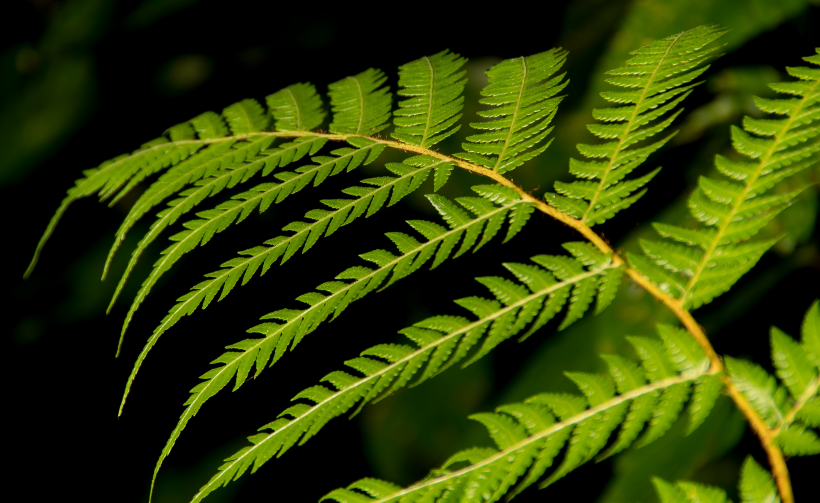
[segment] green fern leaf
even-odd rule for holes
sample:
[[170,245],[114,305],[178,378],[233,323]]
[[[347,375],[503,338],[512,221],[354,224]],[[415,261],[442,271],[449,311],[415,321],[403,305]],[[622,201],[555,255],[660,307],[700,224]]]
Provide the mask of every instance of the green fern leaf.
[[798,423],[793,423],[782,429],[777,433],[776,440],[785,455],[789,456],[800,456],[820,454],[820,437],[805,426]]
[[[695,370],[703,366],[709,367],[709,361],[701,347],[689,333],[679,328],[659,323],[658,330],[661,339],[672,362],[680,373]],[[705,375],[697,379],[694,383],[689,412],[690,422],[686,434],[691,434],[707,418],[719,396],[722,386],[719,376],[714,375]]]
[[[361,148],[355,149],[344,148],[334,151],[338,157],[313,157],[320,164],[301,167],[295,173],[282,172],[276,176],[283,182],[278,184],[263,184],[234,198],[213,210],[198,214],[202,219],[187,223],[190,230],[172,237],[177,242],[163,252],[163,256],[156,264],[151,274],[145,281],[130,309],[123,328],[120,343],[131,318],[159,277],[182,255],[198,244],[204,244],[213,234],[222,230],[237,220],[242,221],[257,207],[264,211],[273,204],[300,190],[312,182],[316,186],[329,176],[342,172],[346,168],[350,171],[363,162],[372,162],[384,148],[381,144],[362,139]],[[138,357],[127,383],[120,412],[137,372],[148,353],[162,334],[183,316],[191,313],[202,303],[206,306],[222,288],[224,295],[234,287],[241,274],[238,270],[246,263],[233,259],[224,274],[216,273],[212,276],[213,281],[206,281],[194,287],[194,291],[183,296],[155,330]],[[255,272],[261,263],[249,260],[242,273]],[[280,255],[265,257],[275,261]]]
[[680,328],[664,324],[658,324],[657,329],[670,360],[680,373],[682,373],[704,365],[708,366],[708,359],[703,350],[694,338],[687,332]]
[[[314,155],[326,142],[326,138],[302,137],[273,149],[267,149],[276,137],[264,136],[237,143],[231,138],[212,145],[171,169],[147,190],[132,208],[118,231],[103,272],[104,279],[114,254],[123,241],[127,233],[142,216],[168,197],[178,192],[187,185],[225,170],[231,171],[229,187],[246,181],[264,166],[264,176],[277,167],[282,167],[308,154]],[[266,98],[275,120],[275,128],[280,131],[308,131],[320,125],[325,115],[320,98],[311,84],[294,84]],[[261,107],[254,100],[247,100],[225,109],[223,116],[231,119],[232,132],[243,131],[248,134],[261,132],[268,122]],[[209,112],[190,121],[202,140],[225,137],[228,132],[226,122],[215,114]],[[248,112],[255,122],[250,123]],[[212,191],[209,195],[214,195],[219,191]],[[140,181],[135,178],[131,183]]]
[[330,126],[331,133],[347,134],[367,136],[374,135],[388,126],[387,121],[390,115],[391,97],[388,87],[380,87],[386,81],[386,77],[382,71],[371,68],[354,76],[349,77],[328,86],[333,116],[333,120]]
[[[807,389],[811,392],[816,390],[818,374],[809,361],[800,345],[790,337],[775,327],[772,327],[771,332],[772,358],[777,375],[793,397],[801,397]],[[814,386],[815,390],[810,389]]]
[[363,215],[370,217],[385,206],[392,206],[417,189],[426,179],[431,171],[439,169],[447,162],[424,156],[416,156],[399,163],[389,163],[385,166],[397,177],[388,176],[361,180],[366,186],[353,186],[342,191],[347,195],[359,196],[355,199],[334,199],[321,201],[333,210],[319,209],[310,211],[305,216],[311,223],[296,221],[286,226],[283,230],[296,232],[289,236],[280,236],[266,241],[264,245],[240,252],[240,256],[223,264],[221,270],[207,275],[208,279],[194,287],[192,293],[181,298],[169,314],[172,318],[160,328],[165,331],[182,316],[193,312],[198,306],[204,308],[220,293],[218,300],[222,300],[240,280],[244,286],[258,270],[262,275],[279,260],[284,263],[301,249],[304,254],[322,236],[329,236],[341,226],[346,225]]
[[[250,438],[253,445],[227,460],[219,472],[194,499],[198,501],[218,486],[240,475],[252,466],[254,471],[273,456],[280,456],[297,442],[301,445],[314,435],[330,420],[345,413],[358,403],[358,410],[368,402],[377,401],[407,385],[415,378],[412,387],[420,384],[473,354],[464,366],[485,355],[503,341],[523,331],[546,307],[545,301],[555,292],[600,274],[613,267],[610,263],[559,282],[548,271],[524,264],[504,264],[510,270],[532,269],[526,278],[551,278],[550,281],[527,282],[519,278],[524,285],[496,277],[478,278],[479,282],[485,285],[499,302],[474,297],[455,301],[478,318],[474,321],[460,316],[433,316],[399,332],[413,344],[382,344],[362,352],[360,357],[345,363],[365,376],[356,377],[344,372],[334,372],[322,379],[333,384],[335,390],[322,385],[309,388],[293,398],[310,400],[315,404],[307,408],[301,404],[287,410],[280,415],[291,415],[293,419],[278,419],[259,430],[275,430],[265,438],[255,436]],[[486,425],[497,443],[508,446],[524,439],[528,432],[537,432],[554,422],[550,414],[531,405],[520,404],[514,408],[522,422],[514,422],[507,416],[480,414],[471,417]],[[156,470],[170,451],[184,424],[195,412],[186,411],[163,453]],[[237,372],[237,388],[248,375],[253,364],[257,363],[257,376],[261,369],[258,357],[249,359],[248,368],[241,375]],[[525,470],[525,466],[519,470],[512,470],[519,475],[504,478],[500,484],[508,489]],[[239,353],[234,351],[217,360],[233,363]],[[248,349],[254,341],[250,339],[228,349]],[[204,388],[201,384],[193,392],[192,398]],[[595,397],[588,400],[596,404],[602,399]],[[536,453],[536,449],[530,449],[530,460]],[[263,365],[268,361],[265,355]],[[196,403],[200,406],[204,399]]]
[[455,133],[461,128],[457,123],[461,116],[460,112],[463,107],[464,99],[462,95],[466,82],[466,71],[459,71],[467,60],[446,50],[437,54],[414,61],[399,68],[399,90],[397,95],[409,97],[399,102],[399,109],[394,112],[396,129],[391,136],[405,143],[429,148]]
[[[664,389],[655,406],[646,431],[638,442],[639,447],[647,445],[664,435],[679,416],[689,395],[689,386],[687,382]],[[662,343],[654,339],[642,337],[627,337],[628,341],[633,345],[642,361],[642,365],[650,382],[656,382],[671,378],[677,374],[670,358],[677,354],[664,348]]]
[[[347,168],[348,172],[362,164],[372,162],[385,147],[381,144],[370,142],[367,146],[357,149],[343,148],[332,151],[335,157],[320,156],[312,158],[319,165],[309,165],[298,169],[296,173],[280,172],[276,176],[282,183],[266,183],[235,196],[211,210],[198,213],[196,219],[182,224],[188,229],[171,237],[175,243],[161,253],[162,257],[156,262],[150,275],[143,283],[129,310],[123,325],[123,336],[135,312],[161,276],[186,253],[205,244],[217,233],[221,232],[230,226],[242,222],[258,208],[262,212],[266,210],[275,202],[280,202],[291,194],[297,192],[313,181],[315,187],[328,176],[338,174]],[[132,257],[131,261],[117,288],[114,301],[123,288],[128,275],[135,265],[140,254],[151,241],[144,239]],[[264,165],[264,158],[254,168],[261,169]],[[148,233],[152,238],[157,233]],[[230,181],[226,181],[226,185],[230,185]],[[272,169],[270,165],[265,169]]]
[[116,290],[109,307],[109,311],[118,297],[127,279],[140,256],[162,231],[207,198],[218,194],[223,190],[244,182],[261,171],[265,177],[273,170],[294,162],[307,155],[314,155],[326,142],[326,138],[306,137],[268,149],[274,138],[264,137],[237,143],[228,142],[212,145],[171,169],[147,189],[131,209],[117,232],[114,243],[107,258],[103,274],[104,279],[116,252],[130,230],[142,216],[168,197],[178,193],[187,185],[195,185],[179,194],[179,198],[168,203],[171,207],[161,212],[149,231],[141,240],[134,252]]
[[[598,279],[591,279],[581,282],[574,287],[570,299],[570,307],[567,315],[559,327],[559,331],[564,329],[582,317],[597,294],[597,303],[596,312],[602,311],[612,300],[623,273],[623,267],[617,267],[608,270]],[[583,266],[603,266],[611,262],[611,257],[604,255],[586,243],[566,243],[562,246],[575,256],[575,261],[566,257],[538,256],[531,258],[537,263],[550,270],[560,279],[576,275],[583,270]]]
[[[393,487],[374,496],[363,488],[373,479],[364,479],[345,488],[332,491],[322,499],[346,502],[379,503],[401,501],[420,501],[431,502],[458,501],[467,502],[478,501],[491,503],[500,499],[517,479],[522,479],[511,495],[516,494],[544,476],[562,447],[567,444],[563,463],[547,477],[542,486],[551,483],[594,456],[621,422],[630,420],[630,404],[646,396],[662,395],[678,386],[688,386],[695,380],[706,375],[707,367],[702,366],[682,374],[675,373],[668,353],[659,341],[653,340],[650,344],[638,343],[649,348],[653,353],[644,366],[652,369],[648,373],[656,377],[671,368],[673,375],[647,384],[637,366],[620,358],[607,357],[619,395],[605,376],[575,373],[569,374],[585,396],[551,393],[534,396],[524,403],[501,406],[495,414],[481,414],[473,417],[487,426],[496,447],[467,449],[453,456],[439,469],[432,471],[429,477],[405,489]],[[714,490],[682,483],[674,491],[682,497],[692,497],[691,501],[724,502]],[[655,351],[663,355],[663,360],[659,359]],[[553,415],[561,419],[557,423]]]
[[661,503],[690,503],[681,489],[655,476],[652,481],[659,496]]
[[481,92],[482,98],[479,103],[495,107],[488,110],[478,112],[480,116],[491,120],[469,124],[472,128],[487,132],[469,136],[462,147],[466,151],[455,156],[499,173],[510,171],[544,151],[550,145],[545,140],[552,129],[549,125],[562,98],[556,96],[566,85],[568,81],[563,81],[564,75],[552,77],[564,63],[567,53],[558,48],[535,55],[505,60],[489,69],[487,73],[489,83]]
[[727,503],[727,495],[722,489],[718,488],[690,482],[678,482],[674,485],[656,477],[651,480],[659,496],[661,503]]
[[771,328],[772,358],[776,373],[783,385],[779,386],[777,380],[756,364],[726,357],[726,363],[730,378],[755,410],[773,431],[775,440],[786,455],[804,455],[820,453],[820,438],[811,428],[820,426],[820,377],[811,360],[811,352],[806,350],[807,343],[813,337],[818,305],[816,300],[803,320],[803,344],[799,343],[775,327]]
[[[742,243],[753,237],[795,198],[803,189],[770,195],[769,191],[777,184],[810,167],[820,161],[820,110],[817,105],[817,98],[820,94],[820,76],[816,69],[800,67],[786,69],[801,81],[770,85],[776,92],[796,96],[784,99],[754,99],[759,108],[765,112],[786,116],[782,119],[758,119],[745,117],[742,129],[732,126],[731,134],[734,147],[739,154],[752,159],[742,161],[718,155],[715,162],[718,172],[729,180],[701,176],[697,189],[690,195],[689,206],[691,214],[708,228],[689,229],[663,224],[655,224],[659,234],[685,244],[675,245],[644,241],[642,246],[647,257],[655,264],[670,271],[660,274],[632,256],[629,261],[658,286],[675,283],[675,288],[663,290],[683,302],[684,308],[697,308],[725,292],[745,274],[776,241]],[[816,57],[803,58],[814,65],[820,64]]]
[[778,386],[776,380],[758,365],[729,357],[725,357],[726,366],[733,383],[749,402],[762,419],[772,428],[778,426],[783,423],[783,414],[782,409],[786,400],[786,390]]
[[758,465],[751,456],[748,456],[744,462],[741,471],[741,475],[739,487],[742,501],[744,503],[780,503],[780,499],[775,485],[769,472]]
[[264,108],[255,100],[251,99],[246,99],[225,108],[223,115],[227,124],[233,135],[242,135],[261,132],[267,128],[270,118],[265,112]]
[[[538,488],[544,488],[550,485],[593,457],[603,448],[612,432],[622,422],[629,405],[623,403],[578,424],[572,434],[564,461],[559,468],[540,484]],[[579,409],[571,410],[562,410],[558,403],[546,398],[549,395],[542,395],[543,399],[538,401],[550,406],[563,422],[582,412],[588,407],[595,407],[605,403],[613,398],[615,394],[614,387],[605,376],[580,373],[567,373],[568,377],[574,381],[586,398],[586,402]]]
[[695,380],[693,390],[692,397],[690,401],[689,415],[690,421],[687,430],[687,435],[695,431],[708,417],[721,393],[723,386],[719,376],[715,375],[706,375]]
[[[349,268],[337,276],[334,281],[324,283],[316,289],[329,294],[311,292],[296,299],[310,306],[302,310],[283,309],[265,316],[262,320],[278,320],[284,323],[266,322],[252,328],[247,332],[262,335],[262,338],[248,339],[229,347],[229,351],[212,363],[222,365],[202,375],[203,382],[193,388],[184,413],[169,440],[157,466],[157,470],[191,417],[195,415],[203,404],[233,379],[237,382],[233,390],[238,389],[255,365],[257,377],[266,366],[273,366],[288,348],[293,349],[304,336],[312,332],[328,318],[334,318],[343,312],[349,304],[414,272],[433,259],[432,269],[448,258],[460,239],[468,240],[470,235],[480,233],[486,222],[500,215],[506,217],[516,205],[526,204],[513,193],[500,186],[476,186],[474,190],[489,200],[498,202],[496,209],[460,224],[452,225],[449,231],[434,222],[412,221],[408,222],[429,241],[422,244],[409,235],[398,233],[387,234],[399,249],[400,256],[384,250],[377,250],[361,255],[363,259],[376,265],[376,269],[360,266]],[[129,379],[120,409],[120,414],[139,367],[161,332],[156,331],[140,355]],[[453,363],[462,359],[483,333],[485,327],[480,331],[472,331],[467,338],[472,343],[459,345]],[[542,314],[533,326],[536,330],[550,319]],[[182,317],[183,310],[172,310],[166,319],[171,316]],[[519,318],[521,323],[528,324],[534,314]],[[432,359],[439,366],[443,365],[443,354]],[[499,228],[491,229],[488,224],[483,234],[498,232]],[[558,290],[571,288],[571,284],[561,284]],[[193,292],[182,298],[182,302],[198,292]],[[463,299],[462,305],[468,304],[469,299]],[[498,330],[495,323],[491,335]],[[355,280],[348,284],[342,280]]]
[[815,428],[820,427],[820,397],[815,397],[804,402],[802,406],[797,412],[796,417],[807,425]]
[[[632,445],[646,422],[650,419],[657,400],[655,394],[648,394],[637,398],[632,401],[615,443],[601,455],[601,460],[618,453]],[[608,366],[610,374],[614,380],[618,393],[623,394],[647,385],[645,372],[632,361],[617,355],[602,355]]]
[[[185,123],[169,128],[164,136],[143,144],[140,148],[130,154],[125,154],[104,162],[96,168],[84,171],[83,175],[68,192],[50,221],[36,248],[32,259],[24,275],[27,278],[32,272],[46,243],[71,203],[77,199],[99,193],[101,200],[106,200],[119,191],[115,199],[123,197],[139,181],[152,174],[179,163],[195,153],[204,146],[204,142],[194,142],[199,131],[202,141],[223,136],[228,132],[222,118],[210,112]],[[204,122],[211,123],[210,127],[201,127]]]
[[326,117],[326,113],[323,107],[322,102],[313,85],[308,83],[299,83],[287,87],[267,97],[266,101],[275,121],[274,126],[276,131],[310,131],[320,126]]
[[801,329],[802,344],[808,359],[820,371],[820,301],[815,300],[805,317]]
[[590,226],[601,224],[638,200],[646,191],[635,192],[645,185],[658,173],[659,168],[644,176],[626,181],[626,176],[641,165],[651,153],[661,148],[673,135],[641,147],[632,147],[664,131],[682,111],[678,106],[688,95],[696,84],[691,83],[709,68],[708,62],[716,57],[718,47],[706,47],[726,32],[722,28],[705,25],[650,44],[631,53],[634,57],[626,62],[626,66],[607,72],[611,77],[606,82],[627,90],[602,92],[600,96],[613,103],[626,105],[593,111],[593,117],[606,123],[588,125],[589,131],[600,138],[613,141],[596,145],[578,144],[579,153],[592,160],[570,160],[570,173],[584,180],[567,183],[559,181],[555,183],[556,194],[550,194],[547,201]]

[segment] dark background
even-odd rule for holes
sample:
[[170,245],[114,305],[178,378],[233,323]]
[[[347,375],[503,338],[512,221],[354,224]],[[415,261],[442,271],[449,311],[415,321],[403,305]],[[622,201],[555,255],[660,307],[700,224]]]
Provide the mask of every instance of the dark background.
[[[728,124],[739,124],[742,114],[754,113],[749,96],[767,92],[762,85],[820,45],[820,7],[804,2],[640,2],[584,0],[527,7],[510,5],[496,13],[465,5],[464,10],[356,3],[346,8],[297,3],[190,0],[127,2],[38,0],[3,4],[0,67],[0,210],[3,214],[2,343],[10,491],[26,502],[73,496],[89,501],[145,501],[154,463],[193,385],[224,346],[238,341],[262,314],[297,305],[292,299],[359,261],[357,254],[391,246],[383,232],[410,229],[401,220],[437,217],[420,194],[323,239],[306,256],[298,256],[169,331],[144,364],[121,418],[115,417],[123,386],[144,340],[178,297],[237,252],[277,235],[280,228],[383,164],[338,177],[222,234],[168,272],[132,321],[120,359],[113,358],[121,322],[164,237],[151,247],[110,316],[103,313],[129,252],[151,221],[146,217],[123,248],[106,282],[97,281],[115,231],[138,192],[109,209],[88,198],[73,205],[52,238],[30,280],[20,278],[53,210],[80,172],[157,136],[167,127],[247,97],[259,99],[293,82],[313,81],[323,94],[327,84],[373,65],[386,71],[395,90],[397,66],[447,47],[470,58],[468,103],[476,101],[483,70],[498,60],[562,46],[570,51],[568,95],[557,117],[556,141],[544,158],[512,174],[526,189],[546,188],[563,176],[575,142],[592,140],[583,130],[602,84],[602,71],[620,65],[629,51],[654,38],[713,21],[731,27],[726,55],[712,66],[709,80],[689,98],[677,144],[649,160],[665,167],[641,202],[601,228],[609,240],[629,251],[650,218],[680,219],[684,198],[698,175],[709,171],[712,155],[728,148]],[[610,312],[556,335],[554,322],[523,344],[508,343],[466,371],[457,370],[367,409],[358,420],[331,422],[316,439],[211,496],[213,501],[311,501],[362,476],[376,476],[411,484],[458,449],[487,441],[484,431],[465,416],[542,391],[569,390],[559,373],[564,370],[602,370],[592,354],[622,349],[624,333],[648,335],[654,322],[668,316],[649,299],[625,285]],[[297,351],[233,394],[220,393],[191,421],[160,473],[155,502],[186,501],[227,456],[245,444],[243,438],[284,410],[289,398],[374,343],[396,341],[396,330],[432,314],[461,314],[451,300],[484,292],[470,277],[503,274],[500,263],[560,251],[559,244],[580,237],[538,214],[512,244],[493,243],[475,255],[451,261],[433,272],[420,272],[381,293],[351,306],[343,316],[306,338]],[[796,337],[803,314],[820,292],[816,193],[811,191],[767,233],[789,232],[799,238],[782,242],[729,294],[696,313],[721,353],[752,358],[768,367],[768,326],[775,324]],[[576,501],[651,501],[649,475],[700,480],[734,491],[739,464],[749,452],[764,463],[759,445],[728,405],[697,440],[671,435],[668,444],[581,469],[546,491],[528,490],[518,500],[535,501],[572,491]],[[808,501],[818,461],[809,458],[790,460],[797,500]],[[449,196],[466,195],[470,184],[484,181],[458,172],[443,193]],[[232,195],[226,192],[199,207],[205,210]],[[456,152],[459,137],[441,149]],[[474,120],[475,106],[467,105],[466,120]]]

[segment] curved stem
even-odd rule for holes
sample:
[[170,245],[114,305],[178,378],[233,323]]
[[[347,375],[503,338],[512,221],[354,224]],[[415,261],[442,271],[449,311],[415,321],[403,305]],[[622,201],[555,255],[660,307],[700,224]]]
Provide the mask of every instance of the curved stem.
[[[626,272],[632,280],[672,311],[686,329],[702,348],[710,360],[709,374],[716,374],[722,372],[724,368],[721,358],[715,351],[701,326],[697,323],[688,310],[684,309],[682,301],[662,292],[636,270],[631,268],[609,245],[606,241],[582,221],[574,218],[549,205],[544,201],[533,196],[497,172],[423,147],[380,138],[357,135],[319,133],[315,132],[262,132],[210,140],[198,140],[174,142],[178,144],[193,143],[212,143],[261,136],[272,136],[286,138],[310,136],[322,137],[329,140],[342,141],[356,137],[373,141],[394,149],[424,155],[452,163],[460,168],[489,178],[499,184],[512,189],[518,193],[522,200],[532,204],[540,211],[578,231],[582,236],[604,253],[611,254],[614,265],[626,264]],[[729,395],[747,420],[755,433],[760,437],[762,446],[768,457],[777,486],[783,503],[794,503],[793,495],[789,475],[782,452],[774,443],[776,432],[770,429],[728,377],[724,374],[722,381]]]
[[762,447],[766,453],[783,503],[795,503],[788,470],[781,450],[774,444],[775,434],[755,411],[743,395],[734,385],[728,376],[724,375],[722,381],[729,395],[747,420],[755,433],[759,436]]

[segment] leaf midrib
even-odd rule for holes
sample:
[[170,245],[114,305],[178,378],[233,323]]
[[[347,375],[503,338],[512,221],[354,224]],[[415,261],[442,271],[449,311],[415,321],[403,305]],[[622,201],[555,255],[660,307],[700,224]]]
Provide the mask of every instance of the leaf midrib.
[[375,500],[368,503],[386,503],[390,501],[395,501],[404,496],[426,487],[435,485],[461,476],[484,467],[527,447],[532,444],[567,427],[573,426],[600,413],[633,399],[680,383],[692,381],[708,373],[708,371],[702,371],[694,374],[684,374],[676,377],[664,379],[622,394],[597,406],[589,408],[568,420],[558,422],[548,428],[528,437],[520,442],[516,443],[481,461],[464,468],[415,485],[381,499]]
[[299,106],[294,94],[290,89],[286,88],[283,90],[286,91],[290,97],[293,103],[295,109],[296,117],[296,130],[301,132],[301,115]]
[[495,171],[497,171],[500,165],[508,147],[511,139],[523,98],[523,94],[525,87],[528,68],[527,70],[526,60],[524,56],[520,57],[523,72],[518,97],[509,129],[507,137],[493,169]]
[[[149,351],[159,337],[166,330],[158,331],[161,328],[165,326],[165,322],[162,322],[157,328],[147,342],[145,347],[138,357],[135,367],[128,379],[125,392],[120,406],[119,415],[121,415],[124,404],[137,371],[142,362],[147,355],[146,347]],[[128,317],[122,331],[120,343],[130,320],[136,310],[134,307],[133,311],[129,311]],[[147,294],[140,295],[142,292],[142,288],[134,302],[135,306],[138,300],[140,304]],[[229,211],[241,208],[245,203],[253,199],[249,199],[237,206],[228,210]],[[334,162],[343,157],[348,156],[352,156],[356,152],[335,158],[334,157]],[[153,278],[155,271],[159,271],[161,269],[155,265],[155,268],[149,278]],[[203,225],[187,236],[185,239],[195,234],[195,231],[205,227],[205,225]],[[181,240],[176,242],[172,247],[176,247],[185,240]],[[326,163],[321,165],[318,165],[316,169],[318,169],[331,163]],[[172,254],[168,253],[162,256],[166,258]],[[270,191],[266,191],[261,193],[260,197]],[[215,218],[219,218],[225,215],[224,213]],[[287,183],[295,179],[292,179],[282,183]],[[281,187],[281,184],[271,190]],[[313,173],[315,170],[303,174]]]
[[645,98],[647,93],[659,70],[672,48],[684,33],[680,33],[672,40],[663,56],[659,61],[652,73],[649,80],[644,88],[640,97],[635,104],[635,108],[630,118],[625,127],[623,135],[610,158],[597,189],[589,203],[589,206],[580,219],[583,223],[587,223],[587,217],[593,209],[598,198],[603,191],[608,177],[613,168],[614,163],[628,137],[631,126],[638,115],[638,111]]
[[802,98],[794,112],[788,118],[780,132],[776,135],[768,151],[761,157],[757,169],[744,185],[742,193],[730,207],[730,212],[717,230],[713,239],[703,256],[697,270],[688,283],[682,296],[678,299],[681,304],[685,304],[689,299],[693,289],[717,247],[725,232],[739,208],[745,201],[750,190],[754,183],[759,177],[763,169],[775,153],[777,147],[791,126],[795,118],[804,107],[808,96],[817,89],[820,84],[819,79]]
[[425,127],[420,146],[424,147],[425,142],[431,126],[433,102],[434,84],[435,74],[434,69],[428,57],[426,56],[422,59],[427,63],[430,70],[430,79],[428,99],[429,102],[428,105],[427,117]]
[[[414,358],[479,326],[504,315],[558,289],[577,283],[586,278],[595,276],[608,269],[619,267],[612,264],[606,265],[551,285],[518,301],[502,308],[490,315],[481,318],[420,348],[397,361],[368,376],[364,376],[355,383],[334,393],[330,396],[317,403],[305,412],[277,430],[271,433],[269,437],[253,445],[246,453],[230,462],[234,465],[244,459],[258,447],[261,446],[275,435],[298,423],[303,418],[342,395],[376,378],[386,374],[400,365],[410,361]],[[202,491],[193,498],[195,502]],[[229,366],[243,358],[239,357]],[[212,486],[211,481],[205,487]]]
[[356,86],[357,91],[358,91],[360,107],[359,114],[358,126],[356,130],[356,135],[361,134],[361,130],[363,122],[365,111],[365,105],[364,98],[361,86],[357,78],[353,77],[347,77],[352,80],[353,80]]
[[[387,184],[377,188],[372,192],[366,195],[356,199],[351,199],[349,203],[337,209],[335,209],[327,215],[309,224],[309,226],[287,237],[286,240],[274,245],[255,255],[249,256],[246,260],[239,264],[228,268],[224,268],[219,271],[225,273],[218,276],[209,276],[209,281],[214,282],[224,277],[234,271],[243,267],[247,264],[284,245],[289,244],[292,239],[304,233],[312,231],[315,226],[328,219],[332,220],[335,216],[359,202],[365,198],[374,196],[379,191],[388,189],[405,178],[417,176],[425,170],[432,169],[445,162],[444,161],[435,164],[402,176]],[[197,290],[196,295],[207,290],[210,286]],[[194,299],[195,296],[183,302],[181,305],[186,305]]]

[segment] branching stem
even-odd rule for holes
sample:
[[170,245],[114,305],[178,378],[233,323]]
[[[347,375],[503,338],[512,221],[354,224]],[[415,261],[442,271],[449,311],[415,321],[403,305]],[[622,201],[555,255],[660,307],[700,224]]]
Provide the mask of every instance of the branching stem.
[[[535,206],[538,210],[578,231],[583,237],[603,252],[611,255],[613,265],[626,265],[626,272],[632,280],[671,310],[702,348],[710,360],[709,374],[718,374],[724,370],[723,362],[712,346],[703,329],[683,306],[682,301],[662,292],[636,270],[628,266],[625,260],[614,251],[605,240],[583,222],[568,215],[526,192],[510,180],[493,170],[419,146],[379,138],[356,135],[293,131],[295,132],[261,132],[210,140],[196,140],[175,142],[176,145],[189,143],[206,144],[263,136],[270,136],[288,138],[314,136],[336,141],[344,141],[350,138],[358,137],[377,142],[394,149],[424,155],[452,163],[460,168],[489,178],[499,184],[512,189],[518,193],[522,200]],[[756,412],[742,394],[734,385],[728,376],[724,375],[722,381],[729,395],[747,420],[753,430],[760,438],[762,446],[767,454],[776,483],[783,503],[794,503],[789,474],[781,451],[774,442],[777,431],[770,428]],[[596,407],[586,412],[590,415],[598,411]],[[152,148],[168,147],[167,143]]]

